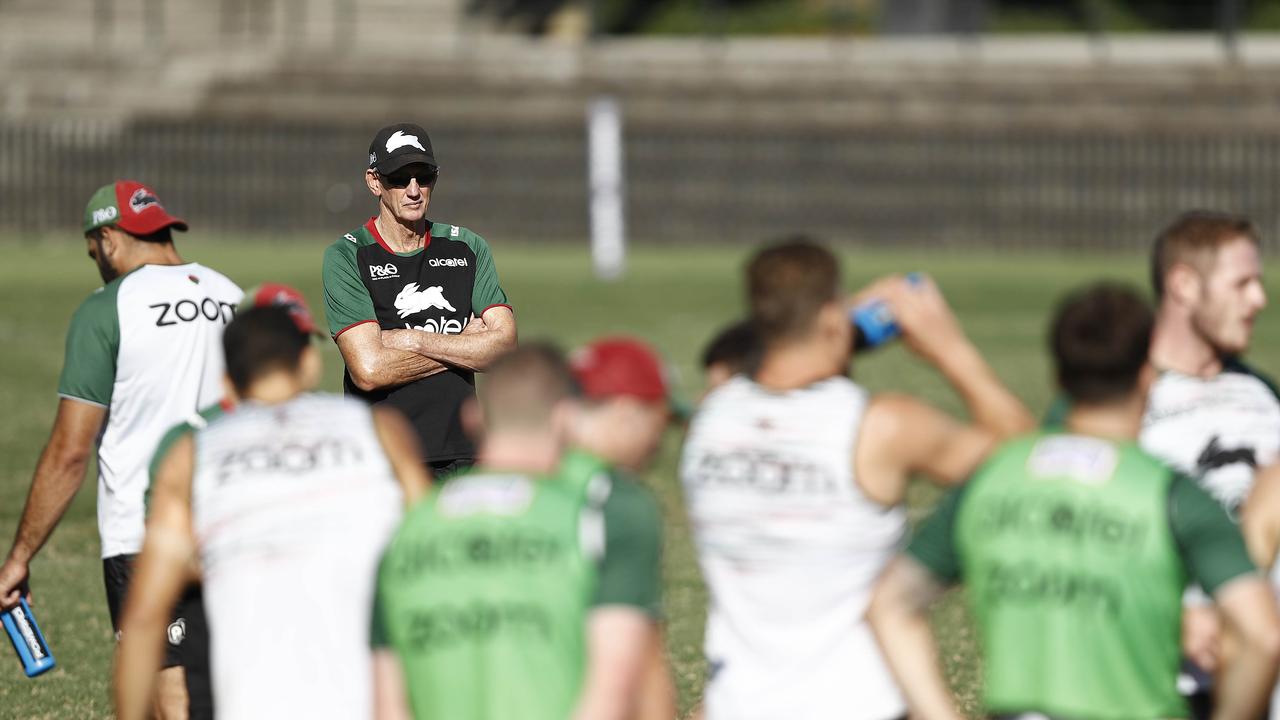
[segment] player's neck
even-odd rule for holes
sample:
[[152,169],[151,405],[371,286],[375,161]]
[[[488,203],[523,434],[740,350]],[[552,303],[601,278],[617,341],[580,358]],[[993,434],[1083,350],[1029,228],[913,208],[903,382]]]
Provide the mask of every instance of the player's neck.
[[263,405],[277,405],[291,400],[306,391],[303,382],[293,373],[284,370],[280,370],[263,376],[253,381],[243,394],[243,400]]
[[840,374],[842,370],[840,363],[834,360],[830,353],[820,340],[807,340],[768,348],[753,378],[757,384],[769,390],[782,391],[798,389]]
[[562,451],[561,445],[554,437],[544,433],[528,434],[509,432],[492,433],[483,443],[478,454],[478,465],[488,470],[499,471],[503,470],[535,474],[548,474],[555,470],[559,463]]
[[418,221],[404,221],[396,217],[384,208],[381,207],[379,215],[375,222],[379,233],[387,244],[393,249],[399,252],[411,252],[424,247],[428,224],[425,218]]
[[180,265],[185,263],[172,244],[168,243],[150,243],[136,240],[120,263],[120,274],[124,275],[145,265]]
[[1213,377],[1222,371],[1222,363],[1217,351],[1193,329],[1189,320],[1184,317],[1176,317],[1172,312],[1160,312],[1158,316],[1152,339],[1150,358],[1153,365],[1159,370],[1169,370],[1196,377]]
[[1115,440],[1135,440],[1140,432],[1146,397],[1135,395],[1119,402],[1100,405],[1086,405],[1076,404],[1068,415],[1065,424],[1068,431],[1076,434]]

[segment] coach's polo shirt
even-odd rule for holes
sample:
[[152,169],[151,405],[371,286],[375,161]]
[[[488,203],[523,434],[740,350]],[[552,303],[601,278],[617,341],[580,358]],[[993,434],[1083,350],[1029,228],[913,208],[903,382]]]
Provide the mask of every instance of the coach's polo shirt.
[[[485,239],[463,227],[433,222],[423,248],[409,253],[397,253],[381,238],[372,217],[366,224],[342,236],[325,250],[323,266],[324,305],[328,324],[335,341],[342,333],[362,323],[376,323],[384,330],[405,328],[452,335],[461,333],[473,315],[480,316],[496,305],[510,308]],[[343,374],[346,394],[393,406],[407,415],[419,434],[424,459],[435,462],[474,457],[474,446],[462,429],[459,411],[464,400],[474,395],[474,372],[451,366],[444,371],[409,384],[367,392],[355,387],[348,370]]]

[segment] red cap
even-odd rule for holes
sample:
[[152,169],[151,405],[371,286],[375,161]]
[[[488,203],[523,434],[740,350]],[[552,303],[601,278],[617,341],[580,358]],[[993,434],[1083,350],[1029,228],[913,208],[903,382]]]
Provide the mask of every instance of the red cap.
[[156,194],[148,187],[136,181],[117,181],[114,186],[120,215],[114,224],[133,235],[148,235],[170,226],[183,231],[188,229],[187,222],[169,214],[161,204]]
[[638,340],[624,337],[615,337],[598,340],[572,353],[568,361],[574,374],[586,397],[596,399],[618,396],[629,396],[648,401],[666,401],[671,393],[660,358],[648,345]]
[[307,306],[305,299],[300,292],[289,286],[277,283],[265,283],[254,288],[248,292],[240,307],[282,307],[287,309],[299,331],[305,334],[321,334]]

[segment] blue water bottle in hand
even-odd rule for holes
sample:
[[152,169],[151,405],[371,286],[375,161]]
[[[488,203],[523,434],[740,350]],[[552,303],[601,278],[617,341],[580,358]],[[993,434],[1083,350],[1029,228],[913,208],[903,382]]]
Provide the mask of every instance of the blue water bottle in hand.
[[[872,299],[854,308],[850,313],[850,319],[855,328],[854,352],[876,348],[901,335],[901,329],[886,302],[878,299]],[[916,285],[923,281],[923,274],[914,271],[905,277],[909,284]]]
[[35,677],[53,668],[56,664],[47,643],[25,598],[20,598],[18,605],[5,612],[0,614],[0,618],[28,677]]

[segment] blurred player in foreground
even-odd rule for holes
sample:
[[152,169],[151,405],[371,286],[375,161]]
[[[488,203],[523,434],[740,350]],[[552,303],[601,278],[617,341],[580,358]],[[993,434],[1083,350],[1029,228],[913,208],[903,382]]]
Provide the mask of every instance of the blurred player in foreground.
[[480,392],[480,423],[485,429],[476,467],[443,484],[407,515],[381,562],[374,613],[375,677],[380,718],[450,719],[601,720],[633,717],[656,636],[660,594],[660,530],[652,500],[639,493],[618,490],[607,473],[566,472],[561,459],[576,412],[570,369],[557,351],[537,343],[524,345],[495,361]]
[[793,717],[886,720],[904,715],[907,708],[862,617],[874,582],[907,530],[903,499],[910,474],[920,471],[947,485],[962,483],[999,439],[1029,428],[1034,422],[1022,404],[1004,387],[963,332],[935,285],[925,278],[918,286],[898,277],[879,281],[863,295],[887,302],[910,349],[939,370],[964,400],[977,424],[969,427],[912,397],[889,393],[872,396],[845,376],[853,346],[849,300],[842,296],[838,261],[828,249],[806,241],[788,241],[757,252],[746,270],[750,315],[765,350],[756,373],[733,378],[706,397],[691,426],[683,454],[681,472],[701,564],[711,597],[705,648],[710,667],[705,699],[706,716],[712,720]]
[[[150,187],[131,181],[119,181],[95,191],[85,210],[83,228],[89,252],[105,284],[79,305],[68,328],[64,363],[58,387],[59,403],[53,429],[36,468],[14,542],[0,571],[0,610],[13,606],[26,585],[31,560],[48,539],[82,484],[88,462],[97,444],[98,519],[106,594],[113,628],[117,631],[134,559],[142,545],[144,530],[144,493],[148,483],[148,462],[165,430],[223,396],[223,363],[219,337],[244,294],[233,282],[212,269],[182,260],[173,243],[172,230],[187,231],[186,222],[168,213]],[[208,677],[207,639],[199,636],[204,623],[199,590],[189,591],[171,619],[174,628],[158,683],[155,711],[162,718],[212,717]]]
[[[614,337],[597,340],[571,354],[568,360],[582,394],[582,407],[572,428],[572,449],[567,452],[564,462],[566,471],[580,471],[588,474],[605,473],[615,496],[634,495],[633,506],[647,508],[655,523],[660,523],[661,513],[655,500],[637,477],[650,469],[672,420],[685,417],[685,410],[675,401],[664,365],[657,353],[646,344],[633,338]],[[665,655],[665,633],[660,631],[655,638],[636,717],[645,720],[669,720],[676,715],[676,693]],[[619,532],[614,544],[624,540],[624,533]]]
[[880,580],[868,616],[914,713],[931,719],[961,718],[945,688],[927,612],[949,583],[965,581],[984,653],[984,711],[994,716],[1074,718],[1082,720],[1186,717],[1188,708],[1176,689],[1182,590],[1191,579],[1213,595],[1229,625],[1245,632],[1242,647],[1223,673],[1215,718],[1258,718],[1280,662],[1280,621],[1270,589],[1249,560],[1240,533],[1221,506],[1198,485],[1138,448],[1136,442],[1154,373],[1147,361],[1153,322],[1151,311],[1132,291],[1103,284],[1068,298],[1057,313],[1049,336],[1059,384],[1073,403],[1063,430],[1038,433],[1002,444],[965,487],[952,492]]
[[144,718],[169,610],[188,578],[203,578],[212,643],[215,699],[220,718],[279,717],[368,718],[372,707],[367,625],[376,563],[406,503],[422,495],[429,480],[420,461],[411,427],[394,412],[335,396],[310,393],[322,375],[320,355],[310,338],[316,329],[298,294],[280,292],[281,304],[244,309],[228,327],[224,340],[228,378],[241,402],[233,412],[175,441],[157,461],[146,540],[129,593],[115,681],[117,712],[122,720]]
[[[1181,215],[1157,236],[1151,255],[1151,278],[1158,305],[1150,359],[1159,374],[1151,388],[1139,440],[1140,446],[1178,471],[1196,480],[1235,516],[1252,487],[1255,470],[1275,463],[1280,455],[1280,402],[1271,382],[1240,361],[1251,342],[1255,321],[1266,305],[1258,231],[1247,218],[1220,212],[1194,211]],[[1188,592],[1183,634],[1184,650],[1195,664],[1180,682],[1192,700],[1193,715],[1200,717],[1208,715],[1210,678],[1220,662],[1220,635],[1216,614],[1202,592]],[[1070,403],[1062,402],[1050,422],[1060,422]]]

